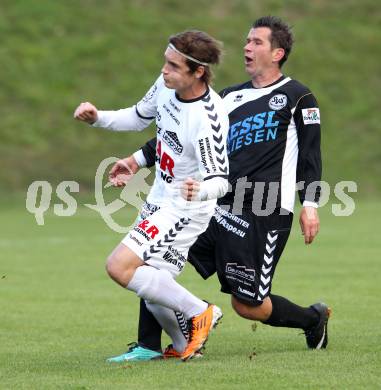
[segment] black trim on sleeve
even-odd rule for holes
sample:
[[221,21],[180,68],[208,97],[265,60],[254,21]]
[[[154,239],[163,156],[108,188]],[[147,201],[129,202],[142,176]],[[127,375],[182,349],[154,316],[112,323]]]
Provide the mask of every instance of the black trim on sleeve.
[[204,181],[215,178],[216,177],[220,177],[226,179],[228,179],[228,175],[217,174],[215,175],[211,175],[204,178]]
[[147,142],[146,144],[141,147],[141,149],[147,162],[147,167],[151,167],[155,165],[156,147],[156,141],[157,141],[156,137]]
[[137,108],[137,106],[135,106],[135,110],[138,116],[143,119],[150,120],[154,119],[156,117],[146,117],[140,114]]

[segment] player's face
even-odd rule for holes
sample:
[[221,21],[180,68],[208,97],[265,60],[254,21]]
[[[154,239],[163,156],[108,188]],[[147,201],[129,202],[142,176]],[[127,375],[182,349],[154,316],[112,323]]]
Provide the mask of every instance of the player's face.
[[175,89],[177,93],[181,96],[184,91],[191,89],[194,84],[199,81],[195,73],[191,73],[189,68],[186,63],[186,59],[178,53],[171,49],[172,48],[167,48],[164,55],[165,61],[162,72],[166,87],[171,89]]
[[280,49],[272,49],[270,40],[271,36],[271,30],[267,27],[260,27],[256,28],[252,28],[249,32],[244,48],[245,64],[245,68],[249,75],[253,78],[260,76],[264,76],[268,70],[273,68],[275,64],[278,67],[276,59],[278,58]]

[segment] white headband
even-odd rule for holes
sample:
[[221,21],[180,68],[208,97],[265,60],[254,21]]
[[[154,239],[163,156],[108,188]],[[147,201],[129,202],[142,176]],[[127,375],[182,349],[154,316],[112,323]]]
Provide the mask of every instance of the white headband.
[[203,62],[200,61],[188,55],[183,53],[176,48],[172,43],[169,43],[168,47],[170,48],[179,54],[188,59],[194,62],[204,66],[209,66],[209,63]]

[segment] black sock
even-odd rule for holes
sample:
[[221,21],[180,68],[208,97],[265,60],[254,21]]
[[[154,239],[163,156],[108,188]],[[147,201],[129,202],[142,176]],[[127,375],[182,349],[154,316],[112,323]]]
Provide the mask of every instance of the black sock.
[[138,337],[138,344],[141,346],[152,350],[161,352],[161,338],[162,328],[153,315],[147,308],[143,299],[140,299],[140,312],[139,316]]
[[279,327],[300,328],[304,330],[313,327],[319,320],[319,314],[315,310],[310,307],[306,308],[301,307],[291,302],[285,298],[280,296],[270,294],[270,298],[272,303],[272,312],[268,320],[262,323],[272,326]]

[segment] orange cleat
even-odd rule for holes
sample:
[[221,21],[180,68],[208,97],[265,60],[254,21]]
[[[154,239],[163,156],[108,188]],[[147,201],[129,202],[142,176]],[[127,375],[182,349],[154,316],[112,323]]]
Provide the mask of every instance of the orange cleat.
[[[180,358],[181,358],[182,354],[176,350],[174,349],[172,343],[165,348],[165,349],[163,353],[163,359]],[[203,357],[203,353],[200,349],[200,351],[198,351],[194,354],[193,358],[201,358]]]
[[193,317],[190,319],[191,323],[189,340],[186,348],[181,355],[181,360],[186,361],[192,359],[203,347],[207,340],[211,330],[216,327],[219,321],[222,317],[222,312],[220,308],[215,305],[210,304],[205,311],[198,315]]
[[163,353],[163,358],[166,359],[175,358],[179,358],[181,357],[181,353],[174,349],[172,343],[165,348],[165,349]]

